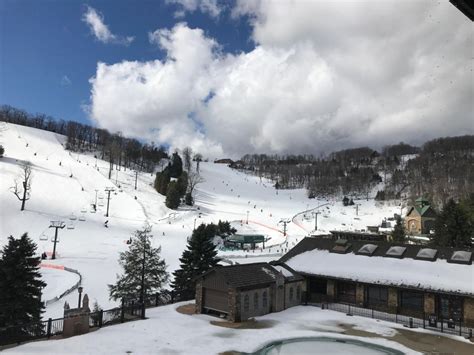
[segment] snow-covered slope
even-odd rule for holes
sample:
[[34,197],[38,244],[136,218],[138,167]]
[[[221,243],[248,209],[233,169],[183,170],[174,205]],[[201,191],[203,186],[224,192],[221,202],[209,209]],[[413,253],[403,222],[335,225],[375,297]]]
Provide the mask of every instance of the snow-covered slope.
[[[52,252],[54,231],[49,225],[52,220],[62,220],[69,226],[59,231],[58,258],[49,262],[78,270],[82,274],[84,290],[92,300],[96,299],[103,308],[115,305],[108,297],[107,285],[115,281],[116,274],[120,272],[117,260],[119,252],[127,248],[126,241],[134,231],[147,223],[152,224],[155,246],[160,245],[170,273],[179,266],[179,258],[195,225],[229,219],[239,231],[264,234],[270,239],[266,244],[266,249],[248,252],[238,251],[220,251],[221,256],[238,262],[265,261],[278,258],[315,227],[311,213],[319,206],[318,231],[324,233],[332,229],[363,229],[368,225],[379,224],[382,218],[401,212],[398,206],[376,206],[373,200],[359,201],[358,216],[354,207],[343,207],[341,201],[308,200],[304,190],[275,190],[268,181],[233,170],[224,165],[204,162],[200,164],[200,172],[205,181],[196,187],[196,207],[183,207],[176,211],[169,210],[164,204],[164,197],[152,189],[154,175],[140,173],[138,177],[138,190],[134,189],[135,172],[127,170],[113,170],[112,179],[107,178],[109,164],[90,155],[73,153],[64,149],[65,137],[49,132],[1,122],[0,141],[5,146],[5,155],[0,161],[0,246],[5,244],[9,235],[17,237],[26,232],[38,245],[38,253]],[[20,212],[20,203],[10,190],[15,178],[19,175],[22,161],[30,161],[33,169],[32,192],[25,211]],[[73,305],[78,295],[72,293],[61,301],[48,305],[46,316],[62,316],[63,301],[67,300]],[[106,198],[105,187],[115,187],[110,203],[110,216],[105,218]],[[287,237],[283,235],[282,219],[289,220]],[[95,203],[97,190],[98,208],[97,213],[92,213],[91,204]],[[53,293],[61,292],[56,276]],[[64,291],[69,287],[68,280],[64,279]],[[108,219],[109,229],[103,226]],[[46,290],[49,298],[52,290]]]

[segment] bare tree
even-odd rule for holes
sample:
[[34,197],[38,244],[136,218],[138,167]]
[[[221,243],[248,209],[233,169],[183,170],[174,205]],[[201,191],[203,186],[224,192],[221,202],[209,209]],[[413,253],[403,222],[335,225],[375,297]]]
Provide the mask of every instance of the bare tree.
[[191,171],[188,176],[188,192],[191,196],[192,197],[195,187],[199,184],[205,181],[203,177],[200,175],[198,171]]
[[[22,171],[17,179],[14,180],[15,184],[11,189],[15,196],[22,202],[21,207],[22,212],[25,208],[25,202],[30,199],[31,185],[32,176],[31,163],[29,162],[24,162],[21,167]],[[18,178],[23,180],[20,188]]]
[[203,159],[202,155],[200,153],[196,153],[194,156],[194,161],[196,161],[196,170],[199,174],[199,169],[200,163]]
[[183,155],[184,164],[185,168],[188,173],[189,174],[191,170],[192,162],[192,149],[189,147],[185,147],[182,153]]

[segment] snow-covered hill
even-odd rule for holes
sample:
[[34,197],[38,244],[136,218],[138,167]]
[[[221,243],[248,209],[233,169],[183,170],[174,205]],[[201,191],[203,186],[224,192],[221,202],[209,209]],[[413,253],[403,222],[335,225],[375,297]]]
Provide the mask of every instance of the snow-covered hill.
[[[127,248],[126,241],[135,230],[147,223],[153,226],[154,246],[160,245],[170,273],[179,266],[179,258],[195,225],[229,219],[237,230],[264,234],[270,239],[266,244],[266,250],[246,251],[219,251],[222,257],[239,262],[246,262],[276,259],[314,229],[314,219],[310,213],[318,209],[318,233],[325,233],[333,229],[365,229],[367,225],[379,224],[383,218],[400,212],[400,206],[377,205],[373,200],[358,202],[357,216],[355,207],[343,207],[340,200],[309,200],[304,190],[275,190],[268,181],[233,170],[224,165],[211,163],[200,163],[200,171],[205,181],[196,188],[196,207],[183,207],[176,211],[169,210],[164,204],[164,197],[152,189],[154,175],[139,173],[138,188],[134,189],[135,171],[114,169],[111,180],[107,179],[109,164],[90,155],[73,153],[64,149],[65,137],[49,132],[1,122],[0,142],[5,148],[5,155],[0,161],[0,246],[5,244],[9,235],[17,237],[26,231],[38,245],[38,253],[52,252],[54,231],[49,225],[52,220],[63,220],[68,227],[59,231],[58,258],[47,262],[78,270],[81,274],[84,290],[92,300],[96,299],[103,308],[115,305],[108,298],[107,285],[115,281],[115,275],[120,271],[117,261],[119,252]],[[20,213],[20,202],[9,189],[20,172],[22,161],[31,161],[33,173],[31,198],[26,204],[26,210]],[[57,273],[45,272],[44,277],[49,284],[48,297],[70,287],[71,275],[65,274],[63,280]],[[60,301],[49,304],[45,316],[60,317],[64,300],[75,303],[78,296],[73,292]],[[104,190],[107,186],[115,189],[110,202],[110,216],[105,218],[106,196]],[[289,220],[287,237],[283,235],[282,219]],[[98,209],[95,213],[92,207],[97,195]],[[107,219],[109,228],[103,226]]]

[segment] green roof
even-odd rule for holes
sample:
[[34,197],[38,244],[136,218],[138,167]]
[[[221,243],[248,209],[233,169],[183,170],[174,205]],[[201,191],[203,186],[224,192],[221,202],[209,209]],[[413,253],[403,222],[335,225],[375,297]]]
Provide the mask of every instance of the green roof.
[[228,241],[236,243],[260,243],[265,241],[265,236],[263,235],[253,234],[249,235],[241,234],[235,234],[231,236],[226,240]]

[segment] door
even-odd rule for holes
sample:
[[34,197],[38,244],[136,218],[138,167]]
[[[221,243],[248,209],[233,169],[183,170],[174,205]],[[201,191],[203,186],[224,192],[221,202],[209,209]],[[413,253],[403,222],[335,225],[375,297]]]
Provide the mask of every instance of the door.
[[203,307],[209,310],[220,311],[218,312],[229,313],[228,304],[228,293],[224,291],[210,289],[205,287],[203,290]]

